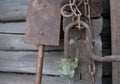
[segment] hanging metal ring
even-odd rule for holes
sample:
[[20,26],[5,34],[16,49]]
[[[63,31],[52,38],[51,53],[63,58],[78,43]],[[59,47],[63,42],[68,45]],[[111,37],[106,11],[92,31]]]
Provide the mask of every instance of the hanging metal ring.
[[68,18],[73,16],[74,15],[72,11],[71,12],[70,14],[65,14],[64,12],[66,11],[64,11],[66,7],[70,7],[70,4],[65,4],[61,9],[60,11],[62,15],[63,16]]

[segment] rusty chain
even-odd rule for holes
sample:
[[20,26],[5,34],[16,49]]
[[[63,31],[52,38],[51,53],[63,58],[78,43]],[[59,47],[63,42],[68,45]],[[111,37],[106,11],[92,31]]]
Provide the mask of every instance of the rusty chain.
[[[79,11],[79,7],[83,2],[84,6],[84,13],[85,21],[88,25],[90,29],[91,25],[91,21],[90,14],[90,7],[89,0],[69,0],[69,4],[65,4],[61,9],[61,12],[62,16],[69,18],[72,18],[72,22],[74,22],[77,16],[77,21],[78,23],[76,27],[79,29],[81,28],[81,18],[82,14],[80,10]],[[91,77],[92,81],[91,79],[91,84],[94,84],[95,80],[95,75],[96,69],[95,65],[94,60],[90,59],[90,64],[89,62],[88,67]],[[64,11],[66,7],[69,7],[71,12],[70,14],[65,14]]]
[[91,62],[88,66],[91,77],[92,81],[91,79],[91,84],[94,84],[95,82],[95,77],[96,69],[94,60],[91,60]]
[[90,14],[91,16],[90,11],[90,5],[89,0],[84,0],[84,6],[85,14],[86,22],[87,22],[90,27],[91,25],[91,21]]
[[[84,12],[85,10],[84,15],[86,19],[85,20],[89,27],[90,29],[91,25],[91,21],[90,14],[91,16],[90,11],[90,4],[89,0],[83,0],[84,6]],[[91,78],[91,84],[94,84],[95,83],[95,79],[96,67],[95,63],[93,59],[90,59],[90,63],[88,65],[89,71]]]
[[[75,21],[73,20],[77,18],[78,23],[77,28],[80,29],[80,18],[82,14],[81,13],[81,12],[78,7],[82,2],[84,0],[79,0],[79,2],[77,6],[76,0],[69,0],[69,4],[65,4],[61,9],[61,12],[62,16],[69,18],[72,18],[72,22]],[[69,7],[71,12],[70,14],[65,14],[64,10],[65,10],[66,7]]]
[[[81,25],[82,26],[85,28],[86,32],[86,41],[85,39],[86,47],[86,52],[88,52],[88,56],[90,59],[88,62],[88,67],[91,77],[91,84],[94,84],[95,82],[96,67],[95,63],[96,61],[99,62],[120,62],[120,56],[115,55],[113,56],[108,56],[102,57],[97,55],[93,52],[94,50],[93,51],[94,47],[93,49],[92,38],[91,30],[90,27],[91,29],[91,24],[90,11],[90,7],[89,0],[78,0],[76,1],[80,1],[79,3],[77,2],[78,3],[74,2],[77,0],[72,1],[70,0],[69,0],[69,4],[64,5],[61,9],[61,13],[64,17],[73,18],[74,22],[73,20],[72,23],[68,24],[68,25],[65,30],[66,33],[65,38],[68,38],[67,39],[65,43],[67,43],[66,45],[70,43],[67,41],[68,40],[69,40],[69,31],[72,27],[76,26],[76,25],[81,27],[81,29],[82,29]],[[84,5],[84,12],[83,17],[85,18],[85,22],[83,21],[84,19],[82,21],[81,18],[82,14],[78,7],[82,2]],[[71,13],[67,15],[67,14],[64,13],[64,9],[68,6],[71,10],[70,9]],[[65,54],[66,57],[70,55],[67,55],[69,50],[68,48],[64,46],[66,51]],[[80,28],[78,27],[77,27],[78,29]],[[77,21],[76,19],[77,16]]]

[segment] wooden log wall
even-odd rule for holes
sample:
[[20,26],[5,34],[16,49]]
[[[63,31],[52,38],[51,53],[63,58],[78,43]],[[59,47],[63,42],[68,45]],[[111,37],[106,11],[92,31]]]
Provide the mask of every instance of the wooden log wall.
[[[119,39],[120,35],[120,23],[119,25],[120,21],[119,19],[120,15],[119,9],[120,7],[120,1],[118,0],[111,0],[110,3],[111,7],[110,5],[111,9],[111,29],[112,33],[111,31],[112,43],[112,55],[120,55],[120,37]],[[120,62],[113,62],[112,65],[112,79],[113,79],[112,83],[115,84],[120,84],[120,79],[119,81],[120,73]]]
[[[27,4],[27,0],[1,0],[0,5],[0,49],[0,72],[1,70],[0,77],[0,84],[14,84],[14,81],[15,83],[15,84],[34,84],[34,78],[36,62],[37,51],[38,51],[37,47],[33,45],[25,44],[24,41],[25,23]],[[55,64],[63,55],[63,41],[61,38],[60,44],[61,45],[57,47],[55,46],[46,46],[45,49],[45,55],[44,64],[43,75],[44,73],[43,80],[43,84],[66,84],[70,82],[70,81],[67,80],[67,81],[60,78]],[[103,0],[103,14],[102,14],[104,21],[103,29],[101,34],[103,43],[103,55],[107,55],[111,54],[110,39],[110,28],[109,7],[108,0]],[[111,76],[111,65],[107,64],[104,64],[103,67],[103,80],[104,78],[103,84],[111,84],[106,80],[110,80]],[[96,11],[98,12],[98,10],[97,9],[92,11],[94,11],[92,18],[93,17],[97,22],[99,18],[100,20],[101,14],[97,14]],[[72,81],[75,84],[89,84],[89,82],[81,81],[76,81],[78,82]],[[101,7],[97,4],[97,6],[92,5],[95,9],[98,5],[101,9]],[[97,1],[95,2],[98,3],[100,2]],[[5,72],[9,72],[10,73],[5,73]],[[17,83],[15,81],[19,81]],[[95,84],[99,84],[101,83],[97,83]],[[25,81],[28,80],[28,82]],[[106,67],[107,65],[107,69]]]

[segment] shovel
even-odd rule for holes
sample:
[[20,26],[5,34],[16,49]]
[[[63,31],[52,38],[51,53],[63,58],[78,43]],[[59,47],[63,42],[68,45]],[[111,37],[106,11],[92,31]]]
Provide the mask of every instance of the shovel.
[[36,84],[41,84],[42,76],[43,63],[44,55],[44,45],[57,45],[55,46],[59,45],[60,28],[60,22],[61,18],[60,9],[62,1],[63,0],[29,0],[28,5],[27,15],[26,26],[25,38],[25,42],[29,44],[34,44],[38,46],[39,48],[37,62],[36,79]]

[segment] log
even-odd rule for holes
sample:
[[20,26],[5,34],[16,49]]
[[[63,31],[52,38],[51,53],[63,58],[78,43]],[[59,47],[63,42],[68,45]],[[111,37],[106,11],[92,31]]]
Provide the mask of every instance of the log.
[[[0,71],[6,72],[10,72],[25,73],[35,73],[37,56],[37,50],[36,52],[34,51],[26,51],[28,52],[24,51],[0,51]],[[59,75],[58,71],[56,67],[57,60],[58,62],[63,56],[63,52],[45,52],[44,66],[43,73],[43,74],[52,75]],[[103,68],[105,68],[103,72],[104,74],[102,75],[109,76],[111,75],[109,68],[106,69],[106,67],[110,67],[111,66],[106,66]],[[106,52],[108,52],[107,50]]]
[[0,21],[7,21],[16,20],[14,21],[19,20],[25,20],[26,16],[26,11],[27,13],[26,9],[27,11],[27,0],[1,0],[0,3]]
[[0,23],[0,33],[4,33],[5,34],[9,33],[12,34],[24,34],[25,32],[25,22],[14,22],[10,23]]
[[[25,51],[0,51],[0,71],[8,72],[12,72],[27,73],[34,73],[36,72],[36,68],[37,54],[39,53],[30,51],[27,52]],[[56,67],[56,63],[63,57],[63,52],[45,52],[44,65],[43,70],[43,74],[54,75],[59,75],[58,71]]]
[[[0,50],[37,50],[38,48],[34,45],[29,44],[25,44],[24,39],[24,35],[10,34],[0,34]],[[59,50],[63,50],[63,40],[61,40],[60,45],[61,46],[47,46],[46,45],[45,50],[57,50],[55,51]]]
[[[120,0],[110,0],[111,12],[111,29],[112,33],[111,31],[112,35],[112,39],[111,37],[112,41],[112,55],[120,55],[120,18],[119,20],[120,14],[119,10],[120,8]],[[118,62],[114,62],[112,66],[113,69],[112,70],[113,74],[112,72],[113,80],[113,84],[120,84],[120,79],[119,81],[120,75],[120,63]]]
[[[35,84],[35,75],[31,75],[21,74],[7,73],[0,73],[0,83],[3,84]],[[73,83],[69,80],[65,80],[60,78],[61,77],[58,77],[54,76],[56,77],[52,76],[54,77],[50,76],[43,76],[42,83],[43,84],[69,84]],[[78,83],[82,84],[86,84],[88,83],[81,80],[80,80],[76,82],[75,80],[74,84],[78,84]]]

